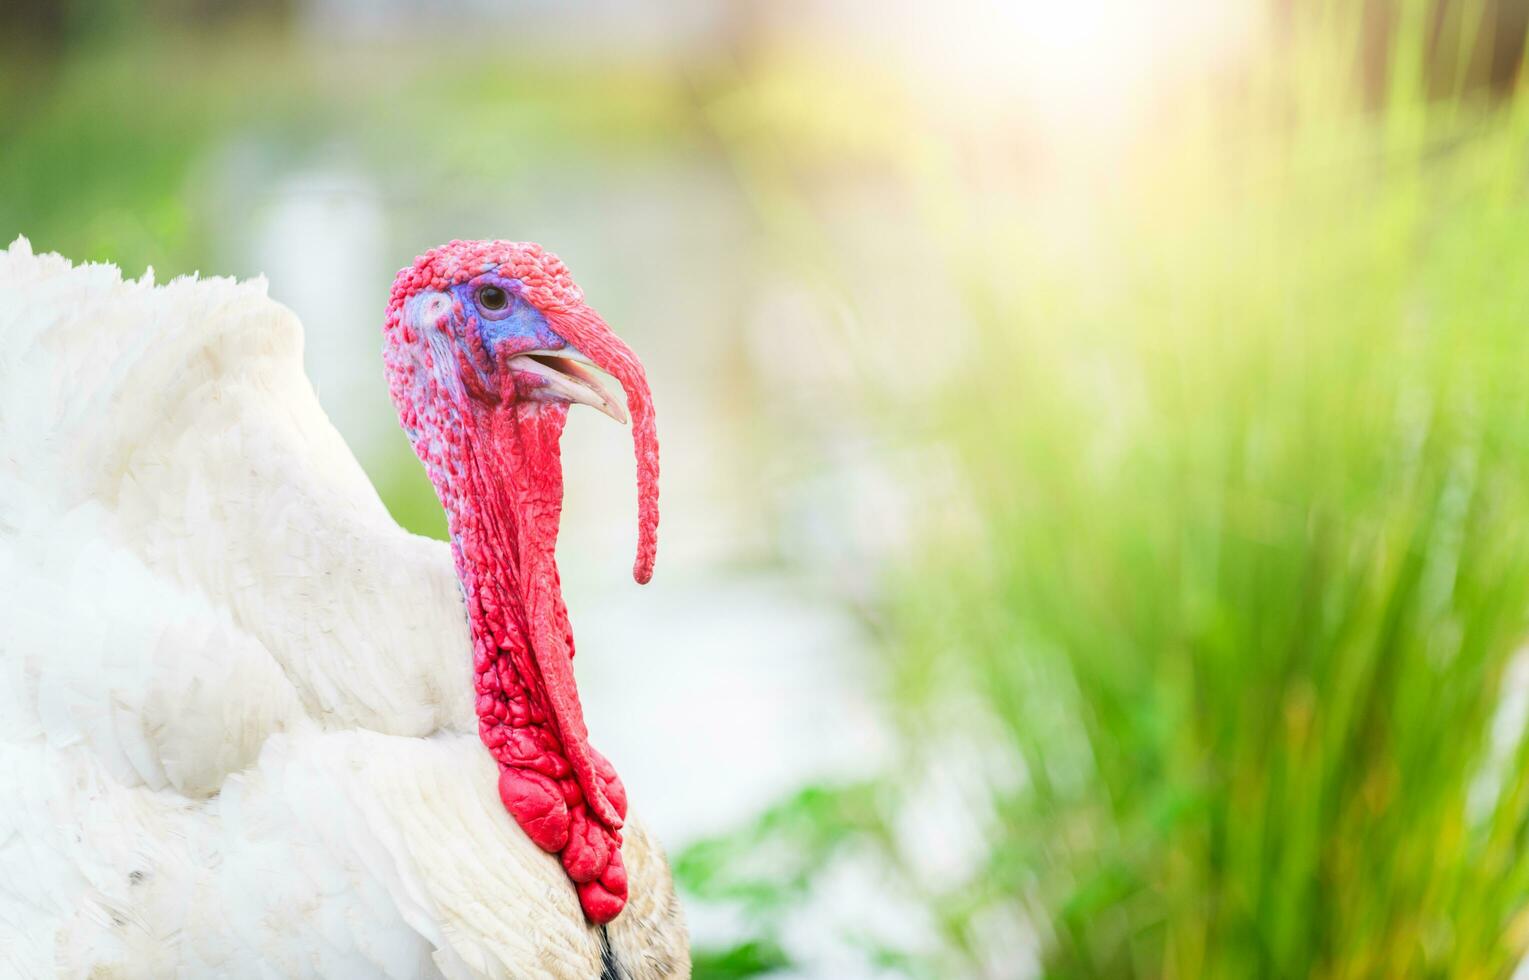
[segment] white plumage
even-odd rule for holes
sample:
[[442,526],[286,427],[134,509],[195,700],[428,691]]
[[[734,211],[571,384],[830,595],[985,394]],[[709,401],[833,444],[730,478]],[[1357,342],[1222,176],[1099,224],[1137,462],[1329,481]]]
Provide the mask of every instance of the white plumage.
[[[0,977],[601,977],[602,935],[586,923],[564,870],[516,827],[496,794],[497,766],[478,742],[470,694],[469,640],[447,546],[400,530],[320,408],[301,367],[301,325],[254,280],[125,281],[114,266],[76,266],[18,241],[0,255],[0,923]],[[632,978],[689,975],[685,932],[663,855],[637,819],[628,821],[624,848],[632,899],[607,931],[618,973]]]

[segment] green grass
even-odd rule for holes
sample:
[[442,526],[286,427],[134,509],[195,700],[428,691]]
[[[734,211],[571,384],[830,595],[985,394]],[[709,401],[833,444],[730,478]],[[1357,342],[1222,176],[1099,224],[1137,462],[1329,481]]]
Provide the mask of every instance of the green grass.
[[[900,968],[928,975],[996,974],[983,957],[997,920],[1036,931],[1043,972],[1053,977],[1506,977],[1524,956],[1529,931],[1529,740],[1504,681],[1529,629],[1529,96],[1488,109],[1466,97],[1423,101],[1420,5],[1407,5],[1391,51],[1395,70],[1384,107],[1364,111],[1352,82],[1357,24],[1337,5],[1310,4],[1229,97],[1206,98],[1128,157],[1132,173],[1091,211],[1087,250],[1054,248],[1044,227],[1004,215],[1005,201],[962,196],[962,174],[907,140],[885,148],[964,295],[975,352],[927,399],[873,389],[890,440],[953,459],[962,493],[920,500],[930,534],[887,581],[876,615],[886,628],[886,681],[904,729],[906,768],[832,798],[869,805],[852,821],[820,799],[792,799],[735,838],[696,847],[677,867],[699,892],[749,908],[763,938],[811,886],[810,877],[721,857],[735,850],[784,849],[827,867],[835,850],[869,850],[900,869],[919,844],[890,834],[930,769],[971,770],[980,756],[1010,759],[980,793],[981,856],[959,882],[932,890],[904,872],[905,893],[925,905],[943,943]],[[782,235],[832,262],[831,236],[813,232],[801,164],[746,133],[735,145],[761,201],[788,201]],[[1448,40],[1472,46],[1469,10]]]
[[[1116,290],[1101,299],[1063,272],[1022,275],[994,299],[987,354],[941,406],[980,520],[978,533],[927,555],[928,569],[903,575],[892,593],[905,673],[947,676],[982,697],[1025,762],[1026,785],[995,800],[1006,833],[983,874],[1000,893],[1029,892],[1049,920],[1048,966],[1057,975],[1500,975],[1517,960],[1529,857],[1519,855],[1529,813],[1519,731],[1494,776],[1488,737],[1504,671],[1525,636],[1529,598],[1529,386],[1529,198],[1476,159],[1521,135],[1488,130],[1444,160],[1292,176],[1250,201],[1226,198],[1198,228],[1123,228],[1129,258]],[[982,390],[1013,392],[1002,403],[972,395]]]

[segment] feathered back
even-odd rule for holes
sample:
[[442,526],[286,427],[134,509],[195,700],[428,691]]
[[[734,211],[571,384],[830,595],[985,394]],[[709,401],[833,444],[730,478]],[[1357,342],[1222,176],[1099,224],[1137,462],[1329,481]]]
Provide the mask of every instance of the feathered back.
[[[494,795],[494,765],[474,736],[467,634],[447,547],[398,529],[317,401],[301,367],[301,325],[254,280],[124,281],[112,265],[76,266],[18,241],[0,255],[0,593],[8,597],[0,633],[0,975],[198,975],[599,977],[602,937],[587,926],[562,870],[515,827]],[[612,948],[634,978],[688,972],[684,932],[662,856],[638,823],[627,824],[632,903],[608,931]]]

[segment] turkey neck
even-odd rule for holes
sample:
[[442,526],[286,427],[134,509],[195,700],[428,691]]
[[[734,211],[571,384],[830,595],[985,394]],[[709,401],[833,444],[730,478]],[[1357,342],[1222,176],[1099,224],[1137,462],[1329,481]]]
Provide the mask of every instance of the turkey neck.
[[[516,777],[551,791],[537,775],[555,784],[570,812],[587,811],[614,834],[623,821],[606,788],[615,775],[590,747],[571,666],[572,634],[561,592],[555,552],[563,496],[560,439],[566,420],[567,406],[553,404],[503,403],[473,409],[474,437],[464,441],[461,466],[449,494],[441,494],[448,511],[454,557],[465,596],[473,642],[474,681],[480,737],[503,768],[516,770]],[[542,827],[540,836],[527,827],[534,840],[548,850],[562,850],[558,828]],[[524,826],[528,820],[507,795],[505,801]]]

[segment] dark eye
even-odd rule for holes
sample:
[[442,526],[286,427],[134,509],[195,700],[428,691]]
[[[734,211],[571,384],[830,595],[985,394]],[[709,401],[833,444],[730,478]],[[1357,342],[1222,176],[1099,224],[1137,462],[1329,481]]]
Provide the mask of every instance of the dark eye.
[[479,289],[476,297],[478,305],[486,310],[497,311],[505,309],[509,302],[509,296],[503,288],[490,285]]

